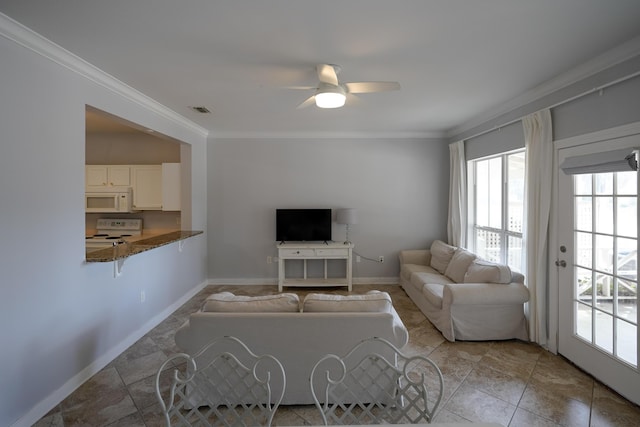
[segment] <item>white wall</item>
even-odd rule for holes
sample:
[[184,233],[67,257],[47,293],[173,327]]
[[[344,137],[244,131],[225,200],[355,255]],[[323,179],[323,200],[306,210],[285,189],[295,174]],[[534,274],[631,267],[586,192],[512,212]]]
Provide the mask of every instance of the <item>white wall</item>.
[[[399,250],[409,248],[423,248],[435,238],[446,238],[446,218],[448,207],[448,147],[443,140],[409,139],[223,139],[210,141],[208,156],[209,238],[209,279],[221,283],[271,283],[277,278],[277,264],[267,264],[267,256],[276,256],[275,225],[275,209],[280,208],[333,208],[349,207],[358,209],[359,223],[351,227],[350,238],[354,243],[356,251],[367,257],[385,256],[385,264],[365,261],[354,263],[354,281],[383,280],[396,282],[399,270],[397,255]],[[333,223],[333,240],[345,239],[345,226]]]
[[[206,234],[189,239],[180,254],[175,244],[133,256],[125,262],[122,276],[114,279],[112,263],[84,263],[84,221],[85,105],[91,105],[192,145],[192,157],[189,162],[193,171],[191,212],[193,228],[204,230],[206,226],[206,134],[168,117],[160,108],[152,110],[144,103],[123,96],[6,38],[7,23],[0,20],[0,202],[0,234],[3,238],[2,246],[0,292],[0,340],[3,344],[0,354],[0,425],[31,425],[75,388],[167,315],[174,305],[206,283]],[[139,302],[141,290],[146,291],[146,303]]]

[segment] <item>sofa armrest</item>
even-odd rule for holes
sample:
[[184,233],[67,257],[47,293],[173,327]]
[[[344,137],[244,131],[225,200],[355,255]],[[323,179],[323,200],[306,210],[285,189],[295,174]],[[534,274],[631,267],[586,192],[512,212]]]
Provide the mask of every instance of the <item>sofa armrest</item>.
[[443,305],[492,305],[515,304],[523,304],[529,300],[529,290],[521,283],[514,282],[507,284],[483,283],[456,283],[444,285],[443,294]]
[[419,249],[415,250],[403,250],[399,252],[399,259],[400,265],[405,264],[411,264],[424,265],[429,266],[431,261],[431,253],[429,249]]

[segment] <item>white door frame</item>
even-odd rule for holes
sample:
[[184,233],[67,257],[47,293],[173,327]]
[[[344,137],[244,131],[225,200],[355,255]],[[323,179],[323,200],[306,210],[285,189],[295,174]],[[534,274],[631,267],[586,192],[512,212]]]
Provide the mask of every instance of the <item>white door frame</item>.
[[559,329],[560,290],[559,287],[559,268],[555,266],[555,261],[564,257],[559,251],[560,244],[558,231],[559,217],[559,198],[558,180],[559,169],[558,164],[559,150],[565,148],[595,143],[612,139],[621,138],[633,135],[640,134],[640,121],[630,124],[556,141],[554,141],[554,163],[552,211],[550,226],[550,233],[549,264],[549,341],[549,350],[555,353],[558,353]]

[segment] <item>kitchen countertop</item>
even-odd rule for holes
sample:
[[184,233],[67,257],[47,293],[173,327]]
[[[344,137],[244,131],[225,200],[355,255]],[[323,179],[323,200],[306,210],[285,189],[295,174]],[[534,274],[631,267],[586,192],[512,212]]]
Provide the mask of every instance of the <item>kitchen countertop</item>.
[[133,255],[150,250],[192,237],[203,233],[203,231],[191,230],[179,230],[156,235],[152,237],[144,238],[120,244],[115,246],[88,252],[86,255],[86,262],[108,262],[126,258]]

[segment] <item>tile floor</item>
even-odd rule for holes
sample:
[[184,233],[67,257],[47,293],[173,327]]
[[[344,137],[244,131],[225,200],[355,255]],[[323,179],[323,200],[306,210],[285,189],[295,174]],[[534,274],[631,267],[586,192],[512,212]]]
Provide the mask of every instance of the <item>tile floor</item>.
[[[439,365],[446,380],[443,400],[435,420],[439,422],[496,422],[506,426],[640,426],[640,408],[622,398],[560,357],[547,352],[536,345],[518,341],[496,342],[449,342],[431,325],[399,286],[387,285],[380,286],[356,285],[353,293],[363,293],[374,288],[390,292],[397,310],[410,333],[410,342],[404,352],[420,352],[427,355]],[[168,356],[178,351],[173,340],[174,331],[186,320],[189,314],[197,310],[208,294],[224,290],[247,295],[277,293],[277,286],[208,286],[84,384],[36,423],[36,427],[106,426],[149,427],[163,425],[154,389],[155,372]],[[317,425],[321,422],[314,405],[304,406],[280,406],[273,425]],[[301,295],[318,289],[291,289],[287,292],[295,292]],[[347,293],[339,288],[330,292]]]

